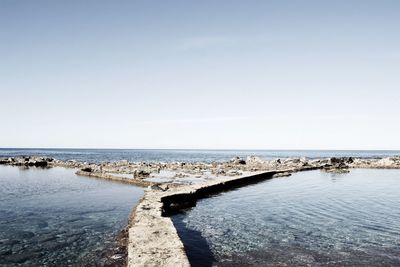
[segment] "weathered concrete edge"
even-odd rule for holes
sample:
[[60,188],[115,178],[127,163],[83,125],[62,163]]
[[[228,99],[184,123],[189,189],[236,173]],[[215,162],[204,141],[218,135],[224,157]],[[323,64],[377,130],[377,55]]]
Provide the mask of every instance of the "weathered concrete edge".
[[96,172],[88,172],[80,170],[76,172],[76,175],[103,179],[118,182],[135,185],[135,186],[146,187],[156,184],[158,183],[155,183],[151,182],[137,179],[121,177],[109,174],[102,173]]
[[130,222],[127,266],[190,266],[183,244],[170,218],[165,216],[173,211],[172,206],[177,203],[183,203],[183,206],[192,206],[198,199],[242,186],[260,182],[272,178],[274,174],[289,172],[293,172],[320,169],[320,167],[306,167],[299,169],[276,170],[257,172],[251,175],[237,177],[214,181],[204,184],[187,186],[166,192],[162,192],[154,190],[147,190],[141,201],[136,208]]

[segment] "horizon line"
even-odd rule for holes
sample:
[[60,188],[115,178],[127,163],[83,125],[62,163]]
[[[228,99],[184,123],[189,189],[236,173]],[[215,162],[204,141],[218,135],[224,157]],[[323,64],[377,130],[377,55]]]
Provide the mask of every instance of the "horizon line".
[[310,148],[302,149],[281,149],[271,148],[267,149],[261,148],[262,149],[246,148],[240,148],[242,149],[236,148],[99,148],[67,147],[0,147],[0,150],[14,149],[18,149],[23,150],[23,149],[30,150],[63,150],[184,150],[189,151],[193,150],[198,151],[387,151],[391,151],[395,152],[400,151],[400,149],[319,149],[321,148],[315,149]]

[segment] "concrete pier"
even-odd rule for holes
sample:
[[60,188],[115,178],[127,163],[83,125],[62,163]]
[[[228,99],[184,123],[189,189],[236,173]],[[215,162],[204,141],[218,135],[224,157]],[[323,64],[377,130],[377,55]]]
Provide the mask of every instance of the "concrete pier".
[[176,188],[166,191],[150,189],[146,190],[145,195],[135,211],[130,223],[128,253],[128,266],[186,266],[190,266],[184,247],[171,220],[168,216],[169,215],[180,210],[194,205],[198,199],[214,194],[233,189],[242,186],[255,183],[272,178],[277,174],[281,173],[301,171],[316,169],[315,167],[307,167],[299,169],[292,169],[260,172],[256,172],[251,175],[212,181],[204,184],[194,185]]

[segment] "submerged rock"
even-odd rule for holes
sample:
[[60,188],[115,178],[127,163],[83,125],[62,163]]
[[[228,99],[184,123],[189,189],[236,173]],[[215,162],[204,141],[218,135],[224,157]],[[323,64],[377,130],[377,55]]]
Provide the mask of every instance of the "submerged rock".
[[6,248],[0,250],[0,256],[6,256],[12,254],[12,250],[8,249],[4,249]]
[[13,236],[14,237],[18,239],[29,239],[35,236],[36,235],[32,232],[28,231],[18,231],[14,233]]
[[45,228],[49,226],[48,222],[44,221],[40,221],[37,223],[39,228]]
[[322,170],[328,173],[349,173],[350,171],[348,166],[342,163],[343,164],[341,164],[334,166],[325,166]]
[[23,263],[32,258],[37,257],[37,254],[36,254],[32,252],[24,252],[26,253],[16,254],[12,254],[5,257],[6,261],[13,263]]

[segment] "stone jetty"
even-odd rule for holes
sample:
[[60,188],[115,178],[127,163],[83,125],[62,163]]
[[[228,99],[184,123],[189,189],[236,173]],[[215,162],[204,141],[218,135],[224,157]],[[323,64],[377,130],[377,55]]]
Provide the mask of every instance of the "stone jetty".
[[245,175],[250,175],[255,172],[264,171],[290,169],[297,169],[305,167],[318,167],[323,169],[328,172],[345,172],[352,168],[400,168],[400,157],[391,157],[379,159],[372,159],[345,157],[337,158],[317,159],[295,158],[264,160],[254,156],[250,156],[245,159],[237,157],[225,162],[170,162],[166,163],[160,162],[129,162],[125,160],[113,162],[92,163],[73,160],[68,160],[64,161],[48,157],[34,156],[0,158],[0,164],[24,167],[40,167],[44,168],[57,167],[73,168],[77,170],[77,174],[81,175],[118,181],[146,187],[157,184],[180,184],[184,185],[196,183],[200,183],[220,178],[237,177]]

